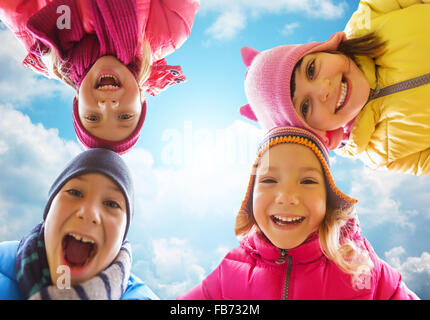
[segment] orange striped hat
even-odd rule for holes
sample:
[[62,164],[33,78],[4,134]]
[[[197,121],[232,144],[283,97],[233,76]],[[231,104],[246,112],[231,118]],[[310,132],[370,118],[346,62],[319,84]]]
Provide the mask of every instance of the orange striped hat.
[[262,141],[258,149],[257,159],[254,162],[245,198],[242,203],[241,209],[247,213],[252,215],[252,199],[255,180],[255,173],[262,155],[269,149],[276,145],[286,143],[293,143],[303,145],[311,149],[319,160],[323,169],[326,184],[328,201],[337,209],[347,209],[352,207],[358,201],[348,196],[338,189],[335,184],[329,168],[329,154],[325,144],[323,144],[317,136],[308,130],[296,127],[276,127],[267,132]]

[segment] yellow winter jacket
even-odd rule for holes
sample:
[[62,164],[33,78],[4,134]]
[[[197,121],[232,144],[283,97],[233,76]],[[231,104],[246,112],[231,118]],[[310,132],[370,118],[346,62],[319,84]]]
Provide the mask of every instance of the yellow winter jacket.
[[[365,164],[374,169],[383,168],[390,170],[418,175],[423,175],[430,172],[430,84],[422,86],[379,98],[369,102],[360,112],[354,122],[349,139],[345,147],[335,150],[337,154],[361,159]],[[352,16],[345,29],[348,38],[359,37],[375,31],[387,44],[386,53],[375,59],[367,57],[358,57],[358,63],[373,89],[378,83],[381,88],[428,73],[430,73],[430,0],[361,0],[358,9]]]

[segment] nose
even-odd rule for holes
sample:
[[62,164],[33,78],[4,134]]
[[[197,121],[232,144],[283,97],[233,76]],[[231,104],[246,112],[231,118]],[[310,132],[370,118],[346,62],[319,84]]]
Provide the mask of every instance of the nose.
[[322,102],[326,102],[328,99],[330,95],[331,85],[330,79],[326,78],[324,79],[322,79],[318,84],[317,93],[318,99]]
[[107,98],[109,99],[100,99],[98,100],[98,104],[100,108],[107,108],[105,107],[117,108],[119,105],[119,99],[111,98]]
[[275,200],[277,204],[284,205],[292,205],[290,206],[298,205],[300,201],[300,197],[299,194],[296,189],[292,186],[285,186],[279,189]]
[[83,221],[84,222],[92,224],[97,225],[101,223],[101,220],[100,209],[96,202],[91,201],[87,201],[87,202],[83,204],[79,210],[77,212],[77,218]]

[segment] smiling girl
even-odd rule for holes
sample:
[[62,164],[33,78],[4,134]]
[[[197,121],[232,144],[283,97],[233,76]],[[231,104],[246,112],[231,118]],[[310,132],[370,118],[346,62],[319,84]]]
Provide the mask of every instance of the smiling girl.
[[430,42],[428,37],[430,26],[427,22],[430,17],[430,0],[401,1],[397,0],[363,0],[345,28],[345,32],[338,32],[325,42],[312,42],[301,45],[284,45],[260,52],[248,47],[242,48],[242,56],[248,69],[245,81],[245,89],[249,103],[241,108],[241,114],[260,123],[266,129],[287,125],[306,128],[317,134],[330,149],[343,156],[358,158],[368,166],[375,169],[381,168],[418,175],[430,173],[430,110],[427,106],[430,98]]
[[131,247],[126,238],[133,213],[134,190],[131,175],[124,161],[115,152],[105,149],[92,149],[78,155],[67,165],[51,186],[42,221],[27,235],[19,241],[13,241],[0,243],[0,299],[41,299],[45,300],[66,299],[159,299],[141,280],[131,273]]
[[169,86],[186,81],[180,66],[170,66],[166,64],[165,57],[181,47],[190,34],[195,15],[199,7],[199,0],[90,0],[39,0],[35,1],[19,0],[8,0],[0,2],[0,18],[23,44],[29,53],[22,63],[31,69],[48,77],[58,79],[72,87],[77,92],[73,104],[73,123],[78,140],[86,148],[108,148],[120,154],[127,152],[137,142],[146,114],[145,92],[155,95]]
[[268,132],[263,140],[253,167],[245,198],[236,219],[235,232],[241,238],[240,246],[229,252],[217,268],[202,282],[177,299],[273,299],[414,299],[418,298],[402,283],[400,274],[378,258],[368,241],[362,237],[354,207],[356,200],[347,196],[336,187],[330,172],[328,151],[315,135],[304,129],[289,127],[279,127]]

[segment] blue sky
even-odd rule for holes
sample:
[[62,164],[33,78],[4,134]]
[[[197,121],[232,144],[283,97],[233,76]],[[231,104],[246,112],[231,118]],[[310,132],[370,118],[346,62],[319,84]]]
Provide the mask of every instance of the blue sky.
[[[343,30],[349,18],[358,6],[358,1],[312,0],[253,0],[202,0],[190,38],[178,51],[167,57],[168,64],[181,65],[189,81],[170,88],[156,97],[148,97],[148,111],[139,142],[133,150],[124,156],[134,175],[136,190],[136,209],[129,235],[134,254],[133,269],[162,299],[171,299],[198,283],[216,267],[226,253],[238,244],[233,229],[235,217],[245,192],[258,140],[262,133],[257,124],[240,117],[238,107],[247,103],[243,87],[245,69],[240,56],[240,48],[245,45],[261,50],[284,44],[327,40],[333,32]],[[72,124],[72,108],[73,91],[61,83],[35,75],[19,65],[25,53],[11,33],[3,25],[0,29],[0,121],[0,241],[21,239],[41,218],[49,187],[66,162],[82,150],[76,140]],[[356,160],[347,159],[331,154],[333,176],[340,189],[359,200],[357,208],[364,236],[368,238],[378,255],[402,273],[404,281],[423,299],[430,299],[430,243],[427,236],[430,231],[430,177],[418,177],[370,170]]]

